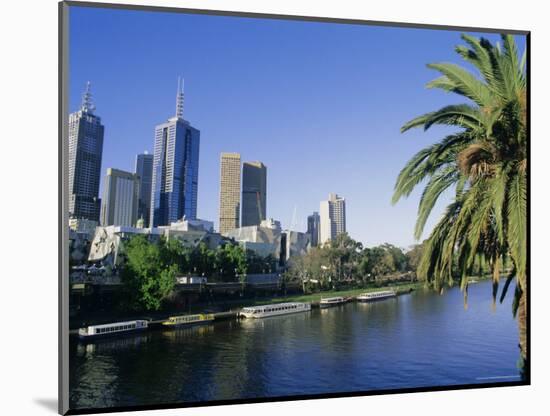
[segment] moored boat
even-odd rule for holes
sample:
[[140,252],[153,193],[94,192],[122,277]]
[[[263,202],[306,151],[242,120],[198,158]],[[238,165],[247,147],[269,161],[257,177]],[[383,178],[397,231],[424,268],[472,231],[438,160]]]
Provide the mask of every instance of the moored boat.
[[396,292],[392,290],[383,290],[385,291],[380,291],[370,292],[364,293],[357,296],[357,300],[361,302],[367,302],[380,300],[389,298],[394,297],[396,296]]
[[343,304],[347,302],[347,299],[343,297],[332,297],[328,298],[322,298],[320,301],[320,307],[323,308],[335,306]]
[[307,312],[311,310],[311,305],[308,303],[292,302],[287,303],[283,303],[250,307],[245,307],[240,311],[239,316],[247,318],[262,318],[281,315],[297,313],[302,312]]
[[81,339],[93,339],[110,336],[125,334],[145,330],[148,328],[148,321],[144,320],[135,320],[131,321],[88,326],[79,329],[78,334]]
[[195,314],[193,315],[188,315],[172,316],[162,323],[162,325],[170,327],[174,327],[195,325],[206,324],[214,320],[214,314]]

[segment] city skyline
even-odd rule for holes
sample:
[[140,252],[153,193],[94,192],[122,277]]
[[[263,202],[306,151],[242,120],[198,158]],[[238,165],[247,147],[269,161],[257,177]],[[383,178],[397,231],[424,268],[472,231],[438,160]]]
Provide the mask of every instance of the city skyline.
[[[443,127],[430,132],[399,133],[400,126],[423,109],[430,110],[436,104],[454,103],[454,96],[421,88],[435,75],[425,67],[425,62],[458,61],[452,49],[460,41],[458,32],[443,32],[433,38],[429,29],[401,30],[351,25],[331,26],[330,34],[321,32],[316,22],[256,22],[252,19],[231,19],[213,16],[159,15],[149,19],[149,26],[160,29],[155,37],[146,40],[149,31],[139,29],[140,12],[88,10],[86,18],[74,7],[71,15],[76,27],[71,35],[75,45],[83,41],[96,19],[117,19],[117,25],[110,25],[86,51],[76,50],[70,55],[75,74],[71,79],[71,109],[75,109],[82,86],[89,78],[93,83],[99,112],[106,127],[102,179],[108,166],[130,171],[136,154],[152,148],[152,129],[171,111],[175,78],[182,73],[188,80],[188,95],[192,103],[189,119],[202,128],[200,167],[201,184],[198,196],[198,217],[216,221],[218,217],[219,154],[223,151],[239,152],[243,160],[262,160],[270,169],[268,216],[280,220],[289,228],[296,210],[297,230],[305,231],[307,218],[329,191],[344,195],[348,203],[347,228],[350,235],[368,246],[389,242],[404,247],[414,243],[413,234],[419,191],[394,207],[390,202],[395,178],[408,156],[440,136]],[[169,65],[157,70],[149,64],[168,49],[162,41],[177,34],[181,38],[180,53],[169,57]],[[376,42],[384,37],[385,46],[378,66],[370,65],[369,54],[382,53]],[[438,204],[426,228],[428,232],[439,217],[442,204]],[[261,54],[262,41],[270,46],[278,59]],[[236,35],[241,47],[232,47],[223,39]],[[113,63],[107,72],[101,62],[113,58]],[[133,54],[138,45],[149,53]],[[207,67],[201,64],[207,56],[213,60]],[[211,32],[209,23],[216,22],[216,33]],[[405,69],[400,67],[401,58],[409,62]],[[125,61],[125,47],[133,60]],[[133,35],[121,38],[125,30]],[[494,40],[497,35],[483,35]],[[90,63],[87,54],[96,58]],[[393,82],[391,90],[385,80]],[[135,62],[142,54],[144,61]]]

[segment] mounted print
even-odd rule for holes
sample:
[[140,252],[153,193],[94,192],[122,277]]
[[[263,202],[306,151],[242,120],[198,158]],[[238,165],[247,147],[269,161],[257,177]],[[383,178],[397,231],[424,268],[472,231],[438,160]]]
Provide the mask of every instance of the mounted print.
[[500,29],[436,26],[338,19],[75,2],[60,2],[60,388],[60,414],[71,414],[321,398],[529,384],[529,32]]

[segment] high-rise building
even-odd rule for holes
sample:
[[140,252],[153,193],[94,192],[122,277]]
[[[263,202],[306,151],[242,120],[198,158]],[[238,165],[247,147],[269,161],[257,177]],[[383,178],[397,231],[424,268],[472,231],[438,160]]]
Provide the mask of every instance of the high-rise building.
[[241,225],[242,227],[255,225],[259,225],[262,221],[266,219],[266,184],[267,170],[265,165],[261,162],[243,162],[242,175],[242,218]]
[[68,132],[69,148],[68,164],[69,168],[69,217],[74,218],[86,219],[94,221],[99,221],[101,202],[99,198],[99,191],[103,145],[104,133],[104,127],[101,123],[101,118],[94,114],[94,107],[90,90],[90,82],[88,82],[83,97],[80,109],[69,115],[69,128]]
[[149,222],[151,206],[152,177],[153,165],[153,155],[146,151],[142,154],[136,155],[135,173],[139,178],[139,185],[138,208],[137,217],[138,219],[143,218],[144,226],[149,228]]
[[139,179],[136,174],[108,167],[105,179],[101,211],[101,226],[107,226],[112,225],[134,227],[137,220],[139,189]]
[[219,229],[220,233],[224,234],[234,229],[239,228],[240,206],[241,186],[241,161],[240,154],[236,153],[222,153],[220,161],[220,196]]
[[318,212],[313,212],[313,214],[307,217],[307,233],[310,234],[311,240],[311,247],[315,247],[319,245],[320,235],[320,217]]
[[176,101],[176,115],[164,123],[157,125],[155,129],[155,136],[151,198],[150,225],[154,227],[168,225],[185,217],[189,219],[195,219],[197,214],[198,173],[199,165],[200,131],[192,126],[183,117],[183,107],[184,99],[183,84],[178,81],[178,89]]
[[331,193],[327,201],[321,201],[320,206],[320,244],[324,244],[328,241],[335,239],[337,235],[346,232],[346,222],[345,203],[345,199],[338,196],[338,195]]

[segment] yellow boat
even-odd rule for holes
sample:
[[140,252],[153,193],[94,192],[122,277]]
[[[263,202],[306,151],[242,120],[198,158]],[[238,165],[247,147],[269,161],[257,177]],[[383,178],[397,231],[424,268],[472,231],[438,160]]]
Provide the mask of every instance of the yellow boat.
[[188,325],[207,324],[215,319],[213,314],[193,314],[195,315],[189,315],[172,316],[162,323],[164,324],[162,325],[171,327]]

